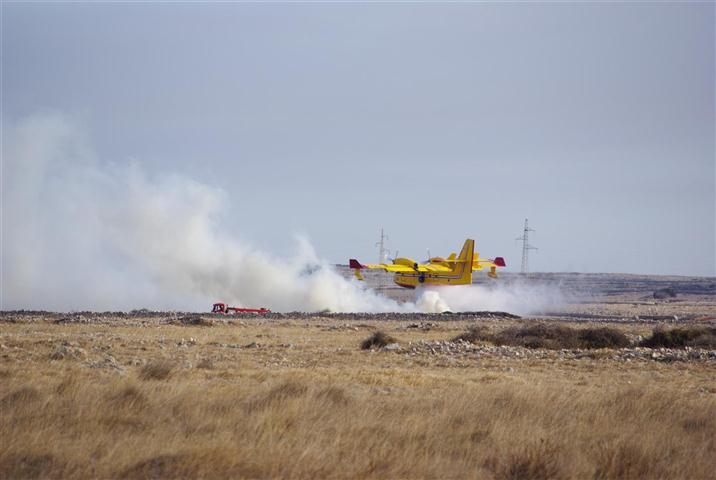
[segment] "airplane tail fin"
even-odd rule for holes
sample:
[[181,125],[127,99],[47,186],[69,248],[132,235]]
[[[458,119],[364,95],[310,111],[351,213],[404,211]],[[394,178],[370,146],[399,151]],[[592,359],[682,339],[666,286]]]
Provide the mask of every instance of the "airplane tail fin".
[[470,239],[467,239],[464,244],[459,256],[457,257],[455,265],[452,273],[460,275],[460,283],[472,284],[472,268],[474,252],[474,240]]
[[366,267],[355,259],[349,259],[349,267],[354,270],[354,274],[357,279],[362,281],[365,279],[364,278],[360,270]]

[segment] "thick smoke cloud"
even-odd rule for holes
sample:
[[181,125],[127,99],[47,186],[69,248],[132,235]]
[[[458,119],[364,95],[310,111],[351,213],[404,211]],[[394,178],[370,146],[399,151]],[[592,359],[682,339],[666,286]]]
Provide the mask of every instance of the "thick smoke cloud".
[[568,301],[567,297],[559,286],[555,284],[530,283],[520,280],[508,282],[502,279],[495,282],[491,281],[485,284],[443,287],[432,287],[419,298],[418,305],[424,311],[442,311],[449,309],[454,312],[467,311],[506,311],[511,313],[523,315],[530,314],[539,314],[558,310]]
[[92,151],[82,130],[70,118],[55,114],[28,118],[4,132],[6,149],[3,153],[2,308],[89,309],[129,309],[142,307],[205,310],[212,300],[220,299],[236,304],[265,305],[277,310],[394,311],[409,309],[346,280],[318,258],[308,242],[299,239],[297,251],[292,258],[280,260],[223,235],[218,227],[225,196],[221,191],[179,175],[150,178],[137,163],[122,166],[100,161]]
[[319,258],[307,240],[298,238],[296,252],[289,258],[277,258],[249,245],[221,230],[221,216],[226,200],[225,192],[180,175],[151,177],[137,163],[117,165],[100,160],[93,151],[83,129],[69,117],[59,114],[32,116],[3,130],[2,221],[2,309],[97,310],[127,310],[140,308],[205,311],[213,301],[222,300],[238,305],[265,306],[277,311],[426,311],[506,309],[525,307],[525,302],[513,295],[473,287],[419,292],[415,303],[400,304],[368,290],[356,281],[343,278],[334,268]]

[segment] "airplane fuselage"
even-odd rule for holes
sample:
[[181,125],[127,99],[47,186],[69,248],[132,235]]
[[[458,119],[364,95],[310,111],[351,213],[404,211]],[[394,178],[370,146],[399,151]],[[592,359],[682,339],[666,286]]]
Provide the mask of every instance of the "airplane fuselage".
[[415,274],[397,273],[394,276],[394,282],[401,287],[413,289],[420,285],[463,285],[472,284],[472,274],[461,276],[455,276],[447,274],[416,273]]

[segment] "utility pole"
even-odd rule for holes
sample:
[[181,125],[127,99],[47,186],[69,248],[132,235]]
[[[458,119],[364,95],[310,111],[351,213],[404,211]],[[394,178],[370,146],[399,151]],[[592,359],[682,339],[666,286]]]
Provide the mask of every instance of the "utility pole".
[[536,250],[537,248],[529,244],[529,232],[534,232],[534,230],[528,227],[528,219],[525,219],[524,225],[523,236],[515,239],[522,242],[522,256],[521,273],[528,275],[529,273],[529,250]]

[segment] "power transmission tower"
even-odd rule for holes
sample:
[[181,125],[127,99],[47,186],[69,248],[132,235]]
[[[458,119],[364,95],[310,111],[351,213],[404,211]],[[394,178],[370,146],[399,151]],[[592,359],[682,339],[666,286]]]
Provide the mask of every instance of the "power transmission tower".
[[378,263],[387,263],[388,258],[390,253],[386,246],[385,241],[389,239],[387,235],[384,234],[383,228],[381,228],[380,241],[375,244],[376,247],[379,247],[379,256]]
[[524,228],[522,237],[519,237],[515,240],[522,241],[522,256],[521,273],[528,275],[529,273],[529,250],[536,250],[537,248],[529,244],[529,232],[533,232],[536,231],[528,227],[528,219],[525,219]]
[[[388,240],[388,236],[384,234],[383,228],[381,228],[380,237],[380,241],[375,244],[376,247],[379,247],[379,257],[378,262],[379,264],[388,263],[390,252],[386,246],[386,240]],[[379,275],[377,289],[382,292],[387,288],[385,280],[385,275]]]

